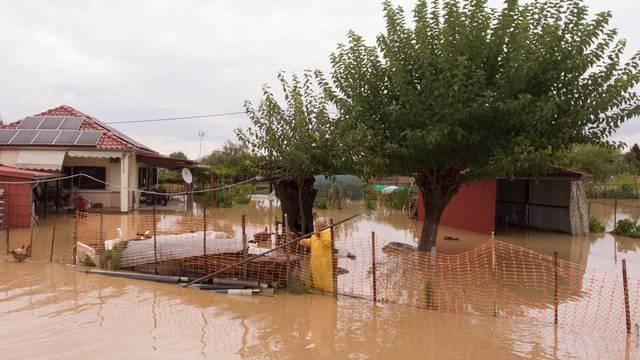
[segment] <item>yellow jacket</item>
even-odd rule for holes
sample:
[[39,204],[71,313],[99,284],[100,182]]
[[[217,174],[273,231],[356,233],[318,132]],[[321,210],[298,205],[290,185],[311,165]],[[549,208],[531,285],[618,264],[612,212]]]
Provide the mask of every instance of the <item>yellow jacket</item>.
[[330,230],[326,229],[319,234],[312,235],[309,239],[305,239],[300,242],[311,246],[311,253],[310,268],[312,283],[312,287],[327,292],[333,292],[333,271],[332,260],[331,237]]

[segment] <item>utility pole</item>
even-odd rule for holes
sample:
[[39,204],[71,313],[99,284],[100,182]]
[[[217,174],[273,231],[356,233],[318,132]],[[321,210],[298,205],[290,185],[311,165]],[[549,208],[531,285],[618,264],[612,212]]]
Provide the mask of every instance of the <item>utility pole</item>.
[[201,159],[202,153],[202,145],[203,139],[205,135],[205,133],[199,130],[198,135],[200,137],[200,141],[199,154],[198,159]]

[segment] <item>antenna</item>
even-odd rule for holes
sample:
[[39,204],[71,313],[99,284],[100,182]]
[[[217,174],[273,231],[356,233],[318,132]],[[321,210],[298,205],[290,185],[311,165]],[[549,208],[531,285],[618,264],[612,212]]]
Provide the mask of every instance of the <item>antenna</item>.
[[202,142],[205,135],[205,133],[199,130],[198,135],[200,138],[200,142],[199,155],[198,159],[201,159],[202,155]]

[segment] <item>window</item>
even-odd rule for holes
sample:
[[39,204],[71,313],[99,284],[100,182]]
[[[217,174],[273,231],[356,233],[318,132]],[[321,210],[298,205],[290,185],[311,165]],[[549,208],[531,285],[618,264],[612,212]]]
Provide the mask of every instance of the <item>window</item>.
[[147,168],[145,167],[138,167],[138,188],[141,189],[147,189]]
[[85,174],[93,178],[89,178],[84,176],[77,176],[71,179],[65,179],[62,186],[66,189],[73,187],[81,189],[94,190],[103,190],[107,187],[104,182],[106,182],[106,167],[86,166],[73,166],[71,167],[63,167],[63,171],[66,176],[81,174]]

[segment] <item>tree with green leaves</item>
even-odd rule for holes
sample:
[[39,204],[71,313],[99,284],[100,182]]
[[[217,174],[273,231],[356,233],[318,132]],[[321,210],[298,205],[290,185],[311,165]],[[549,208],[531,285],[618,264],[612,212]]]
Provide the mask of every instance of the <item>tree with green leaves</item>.
[[438,225],[444,209],[463,183],[475,178],[490,176],[510,176],[543,172],[557,152],[576,144],[606,144],[610,135],[626,120],[639,114],[638,97],[634,89],[640,78],[638,53],[622,64],[625,40],[618,40],[616,30],[609,27],[610,12],[602,12],[591,16],[583,1],[548,0],[522,2],[507,0],[501,9],[493,9],[483,0],[421,1],[415,6],[412,23],[408,23],[403,10],[387,1],[383,4],[387,30],[378,36],[376,45],[368,45],[362,36],[350,31],[347,44],[341,44],[331,56],[332,82],[325,81],[326,93],[332,97],[343,121],[348,124],[361,147],[354,155],[364,173],[411,175],[422,193],[426,212],[419,246],[419,250],[428,250],[435,244]]
[[557,160],[557,164],[567,167],[579,170],[587,173],[591,175],[595,181],[604,182],[614,176],[627,172],[631,169],[630,165],[624,161],[622,154],[615,148],[611,147],[587,144],[583,144],[574,146],[567,150],[559,153]]
[[640,174],[640,146],[636,143],[630,148],[629,152],[625,153],[624,157],[627,162],[633,169],[634,173],[638,174],[639,172]]
[[264,175],[273,180],[276,194],[281,203],[283,214],[287,214],[290,229],[305,233],[312,232],[312,210],[317,191],[313,186],[315,181],[314,175],[332,175],[338,167],[339,151],[339,143],[336,133],[335,120],[330,117],[328,110],[330,104],[318,87],[312,72],[306,70],[301,78],[294,74],[289,82],[281,72],[278,76],[284,98],[284,105],[280,104],[269,86],[262,86],[263,99],[256,109],[250,101],[245,101],[245,108],[252,125],[245,129],[235,131],[242,144],[246,146],[252,154],[260,159],[260,167]]
[[227,179],[236,182],[246,180],[255,176],[257,172],[256,167],[256,158],[250,152],[247,147],[240,143],[234,142],[227,140],[221,149],[212,151],[209,155],[203,157],[200,161],[203,164],[210,165],[215,176],[222,179]]
[[173,159],[188,160],[188,158],[184,152],[180,151],[176,151],[169,154],[169,157]]

